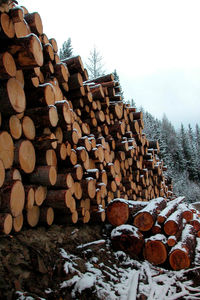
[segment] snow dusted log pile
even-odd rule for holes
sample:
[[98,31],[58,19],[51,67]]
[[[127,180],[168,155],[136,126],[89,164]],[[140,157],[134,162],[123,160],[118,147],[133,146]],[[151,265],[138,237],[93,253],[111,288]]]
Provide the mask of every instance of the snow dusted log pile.
[[[147,202],[131,201],[127,201],[123,199],[115,199],[108,204],[107,211],[107,216],[108,220],[112,225],[117,227],[112,230],[111,237],[112,242],[115,249],[122,250],[134,258],[140,258],[142,257],[155,265],[159,265],[170,266],[174,271],[191,267],[195,259],[196,240],[200,235],[200,213],[193,205],[184,203],[184,197],[179,197],[171,200],[160,197]],[[126,220],[122,215],[126,209]]]
[[34,227],[38,224],[50,225],[54,222],[65,223],[90,222],[105,221],[105,206],[116,197],[141,201],[146,201],[158,197],[172,197],[171,184],[165,177],[163,162],[158,159],[159,146],[157,142],[148,141],[143,132],[143,124],[142,113],[124,103],[119,95],[119,85],[111,74],[89,81],[87,73],[79,56],[74,57],[60,61],[57,51],[58,47],[54,38],[49,39],[44,33],[41,19],[39,13],[30,13],[23,7],[12,5],[8,11],[0,13],[0,122],[1,126],[0,137],[0,232],[8,234],[12,231],[19,232],[24,224]]

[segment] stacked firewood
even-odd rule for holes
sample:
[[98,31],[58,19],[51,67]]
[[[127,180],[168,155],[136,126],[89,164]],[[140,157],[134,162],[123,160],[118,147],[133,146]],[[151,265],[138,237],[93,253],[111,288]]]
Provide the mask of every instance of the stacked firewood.
[[190,204],[184,203],[184,197],[179,197],[171,200],[160,197],[147,202],[133,201],[127,201],[123,199],[115,199],[110,202],[107,208],[107,217],[109,222],[117,228],[112,229],[111,237],[114,248],[122,250],[127,253],[132,257],[137,258],[144,258],[156,265],[162,265],[169,266],[174,270],[178,270],[190,267],[194,261],[195,256],[196,240],[200,235],[200,214],[199,210]]
[[0,12],[0,123],[1,127],[0,136],[0,231],[7,234],[12,231],[19,232],[24,224],[34,227],[38,224],[52,225],[53,221],[63,223],[75,223],[79,221],[86,223],[90,220],[96,222],[105,220],[105,206],[116,197],[141,201],[147,201],[156,197],[171,197],[172,183],[166,179],[163,172],[165,168],[162,161],[158,159],[159,146],[157,141],[148,141],[145,135],[142,131],[144,126],[141,112],[123,102],[119,93],[119,84],[114,79],[113,75],[109,74],[89,81],[87,71],[84,67],[80,56],[73,57],[60,61],[57,44],[54,38],[49,39],[44,33],[41,19],[38,13],[29,13],[26,8],[13,5],[8,12]]

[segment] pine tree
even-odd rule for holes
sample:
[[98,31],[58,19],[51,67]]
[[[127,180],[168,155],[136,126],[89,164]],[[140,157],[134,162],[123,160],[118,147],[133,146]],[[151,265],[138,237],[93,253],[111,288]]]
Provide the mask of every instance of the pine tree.
[[103,64],[102,62],[103,58],[97,50],[95,46],[94,47],[92,51],[90,51],[90,56],[88,58],[88,63],[86,64],[89,74],[89,78],[92,79],[96,78],[100,76],[104,75]]
[[181,138],[182,146],[184,157],[186,163],[186,167],[189,174],[189,179],[192,180],[196,180],[198,179],[198,175],[197,173],[195,161],[192,149],[188,132],[185,132],[185,130],[183,124],[181,124]]
[[68,38],[67,41],[64,42],[61,49],[60,50],[59,54],[61,59],[63,60],[63,59],[71,57],[73,53],[73,49],[71,43],[71,38]]
[[114,77],[114,79],[117,83],[118,82],[119,85],[117,86],[120,88],[120,92],[117,94],[121,96],[122,100],[124,100],[124,98],[122,88],[120,82],[119,76],[116,70],[116,68],[113,73]]

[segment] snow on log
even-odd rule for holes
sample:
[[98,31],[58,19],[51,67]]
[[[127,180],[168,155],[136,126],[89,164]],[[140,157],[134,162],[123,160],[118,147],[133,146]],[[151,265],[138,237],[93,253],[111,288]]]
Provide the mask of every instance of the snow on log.
[[169,263],[173,270],[178,270],[188,268],[190,267],[194,257],[194,255],[196,244],[196,238],[194,229],[192,225],[188,224],[187,224],[182,232],[181,239],[171,250],[169,254]]
[[149,231],[155,223],[158,213],[165,208],[167,203],[165,199],[161,197],[159,198],[158,198],[151,200],[147,206],[136,214],[134,217],[133,225],[134,225],[140,229],[142,231]]
[[144,240],[143,235],[139,230],[138,228],[131,225],[121,225],[112,230],[111,235],[111,240],[114,248],[118,250],[121,250],[129,254],[131,257],[136,258],[141,257]]
[[167,240],[164,234],[158,234],[153,236],[152,236],[149,238],[145,239],[144,256],[145,259],[154,264],[157,265],[163,264],[167,259],[168,255],[167,254],[167,250],[166,246]]

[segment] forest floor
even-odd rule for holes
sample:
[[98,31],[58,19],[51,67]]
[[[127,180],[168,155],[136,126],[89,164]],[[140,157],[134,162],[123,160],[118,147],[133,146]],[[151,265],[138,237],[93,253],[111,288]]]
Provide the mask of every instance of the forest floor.
[[143,300],[147,299],[151,300],[196,299],[200,299],[200,265],[196,264],[188,270],[174,271],[154,266],[146,261],[141,261],[131,258],[122,251],[113,251],[110,236],[111,226],[107,225],[87,225],[65,226],[52,225],[50,228],[40,227],[36,229],[25,229],[18,234],[0,237],[0,299],[4,299],[8,300],[13,299],[23,300],[42,299],[50,299],[66,300],[71,299],[92,300],[97,299],[104,300],[130,300],[139,299]]

